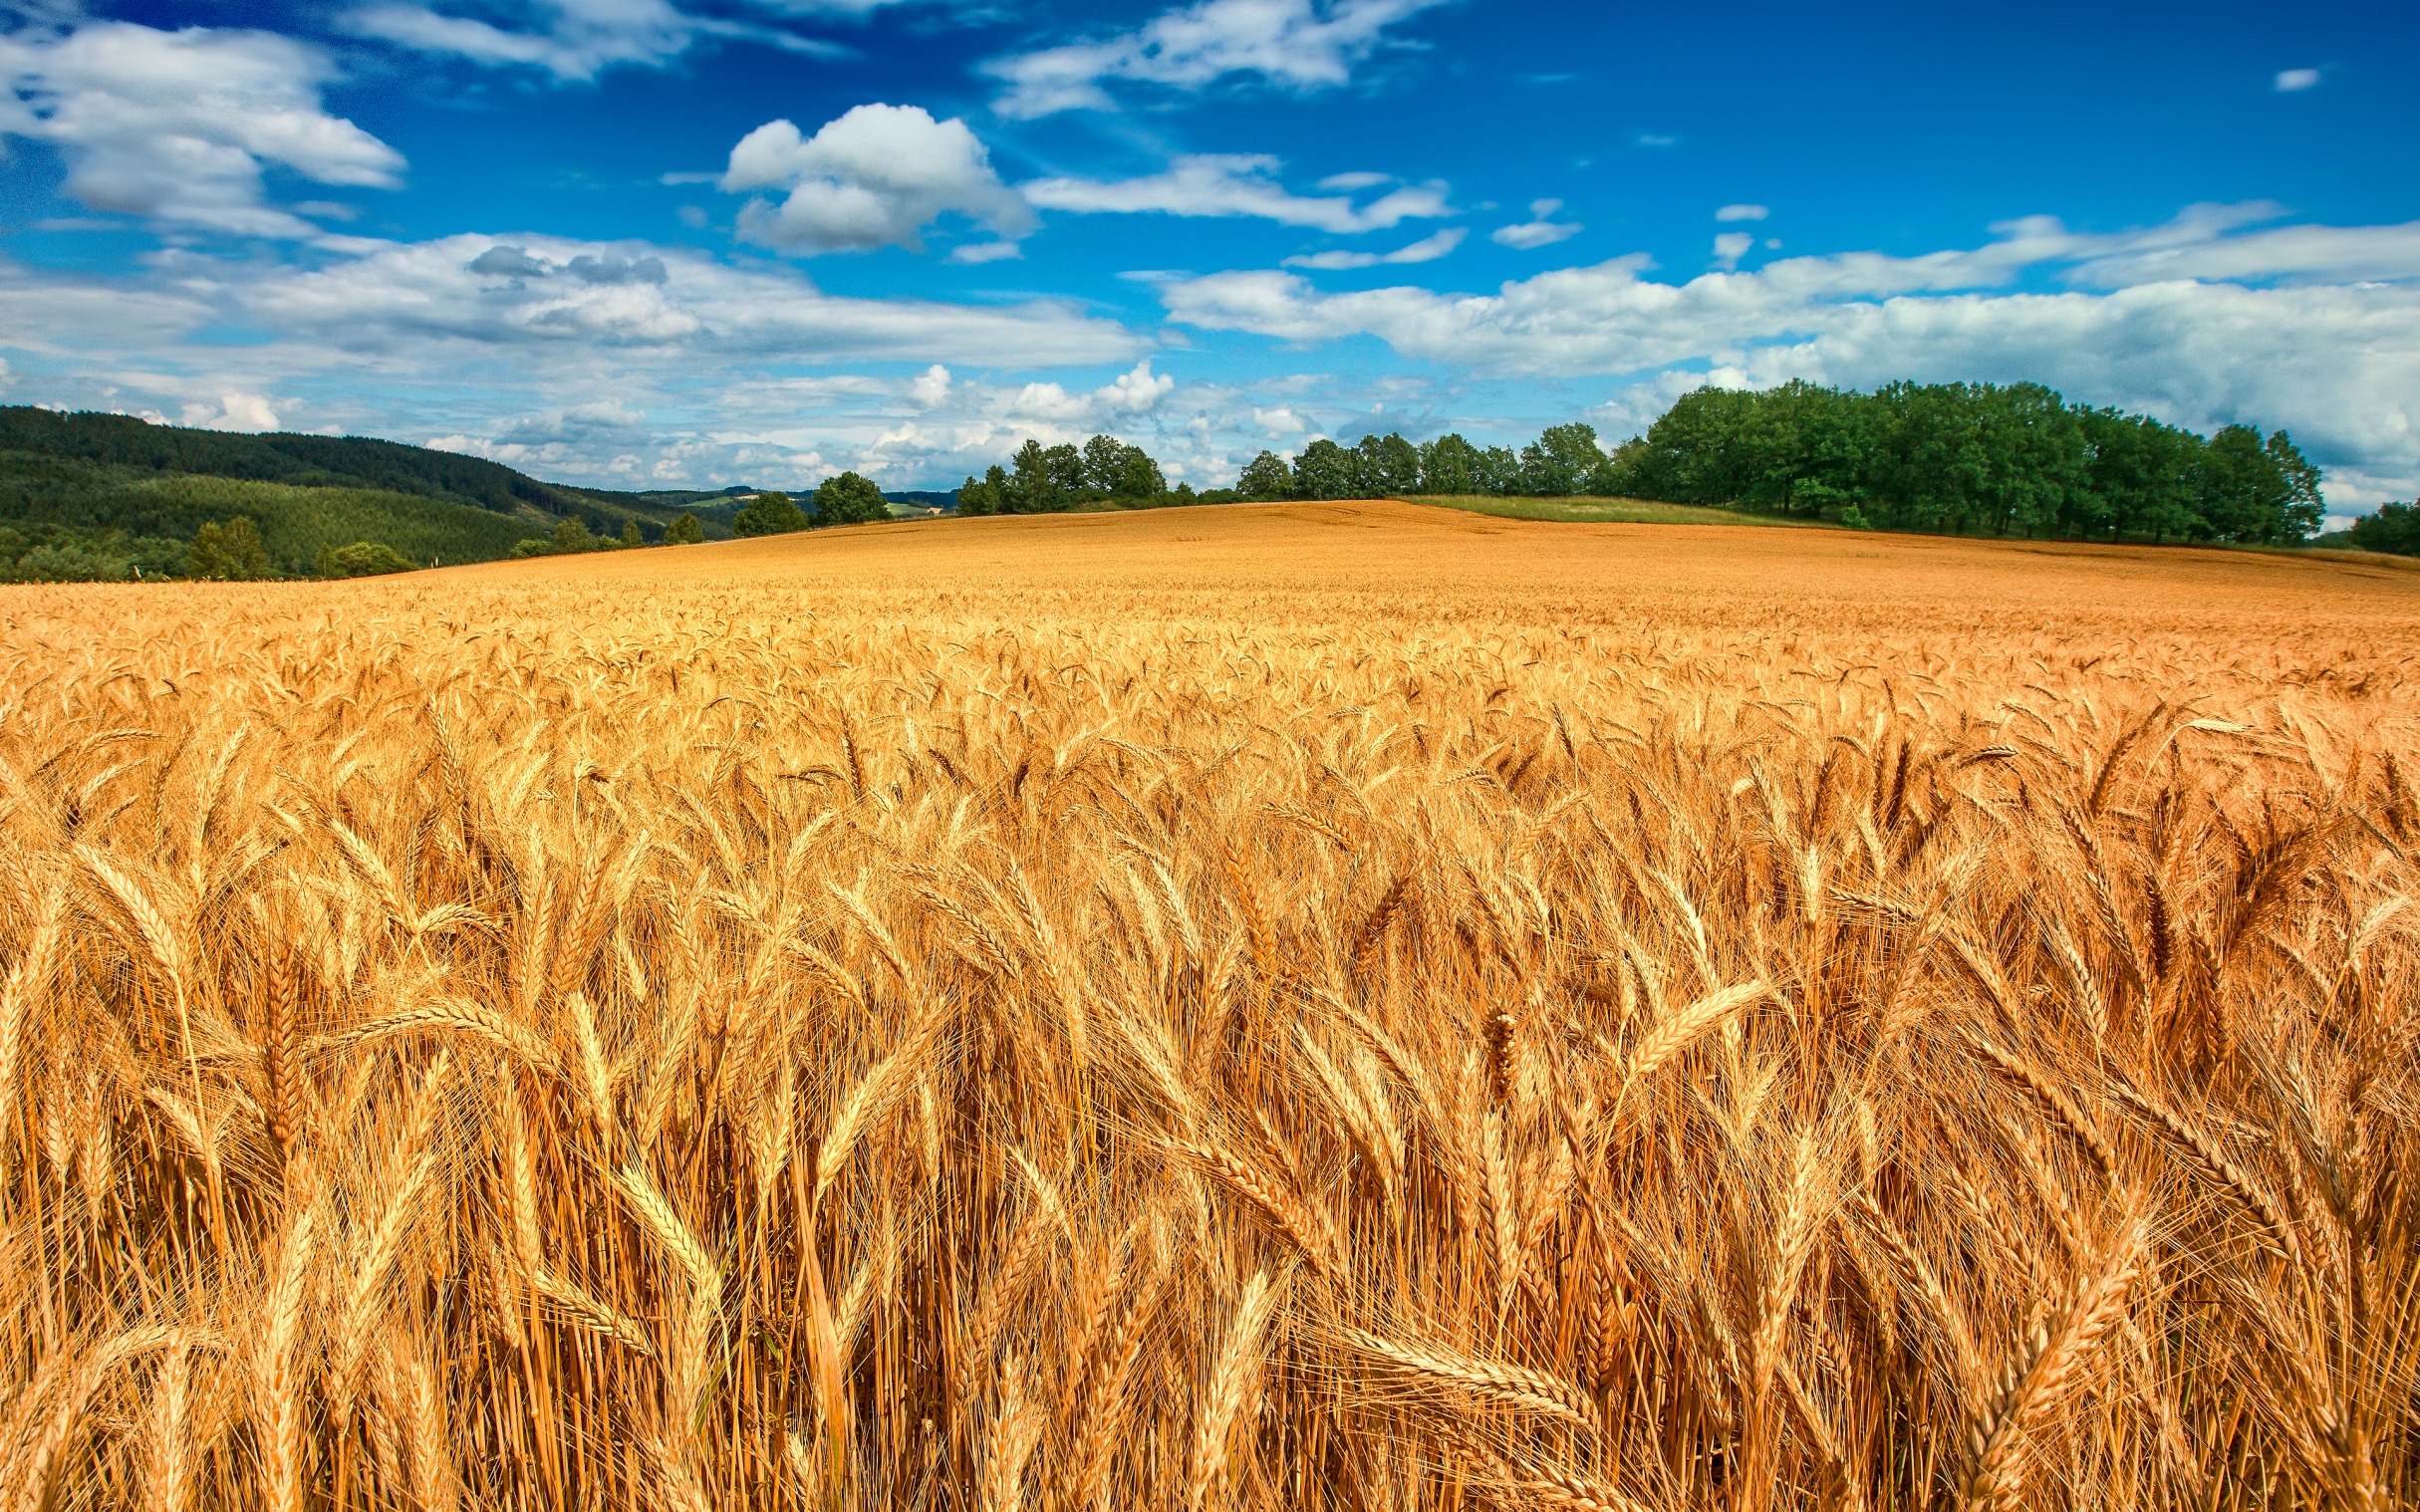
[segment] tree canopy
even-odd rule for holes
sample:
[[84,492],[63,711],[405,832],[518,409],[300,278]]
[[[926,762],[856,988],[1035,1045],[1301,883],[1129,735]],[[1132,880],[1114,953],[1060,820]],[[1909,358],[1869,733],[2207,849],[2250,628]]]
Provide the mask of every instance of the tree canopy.
[[851,524],[883,522],[892,518],[879,486],[854,471],[846,471],[822,482],[813,496],[815,511],[812,524],[819,528]]
[[732,527],[736,535],[747,537],[798,532],[809,528],[809,521],[785,492],[767,490],[757,493],[734,517]]
[[1706,387],[1681,397],[1646,433],[1607,450],[1592,424],[1576,421],[1550,427],[1518,452],[1449,433],[1417,446],[1398,435],[1368,435],[1351,445],[1314,438],[1292,462],[1265,450],[1243,469],[1237,493],[1253,499],[1443,495],[1623,496],[1923,531],[2285,544],[2304,542],[2318,530],[2322,511],[2319,473],[2286,435],[2234,424],[2209,437],[2137,413],[2072,406],[2041,384],[1892,384],[1868,394],[1795,381],[1762,391]]

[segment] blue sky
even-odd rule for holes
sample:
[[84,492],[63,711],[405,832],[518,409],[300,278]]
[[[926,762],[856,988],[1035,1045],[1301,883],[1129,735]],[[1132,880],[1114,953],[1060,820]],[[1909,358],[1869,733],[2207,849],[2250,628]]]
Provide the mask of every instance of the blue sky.
[[2204,428],[2239,419],[2290,431],[2325,466],[2336,513],[2420,492],[2420,98],[2407,86],[2420,20],[2412,6],[1632,7],[1424,0],[1202,0],[1179,6],[877,0],[334,0],[286,5],[44,3],[0,18],[0,397],[216,425],[372,433],[496,457],[546,477],[613,486],[802,485],[853,466],[894,487],[947,486],[1034,437],[1120,433],[1199,486],[1227,481],[1254,452],[1388,428],[1515,442],[1576,416],[1618,441],[1698,383],[2027,378]]

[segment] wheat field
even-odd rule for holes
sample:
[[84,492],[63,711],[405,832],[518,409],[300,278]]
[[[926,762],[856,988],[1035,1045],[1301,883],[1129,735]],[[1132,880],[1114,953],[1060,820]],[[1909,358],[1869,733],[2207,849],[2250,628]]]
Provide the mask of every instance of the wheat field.
[[1374,502],[900,526],[323,585],[0,590],[0,1507],[1033,1509],[2386,1508],[2420,1503],[2420,576],[2354,562],[1738,530],[1523,524]]

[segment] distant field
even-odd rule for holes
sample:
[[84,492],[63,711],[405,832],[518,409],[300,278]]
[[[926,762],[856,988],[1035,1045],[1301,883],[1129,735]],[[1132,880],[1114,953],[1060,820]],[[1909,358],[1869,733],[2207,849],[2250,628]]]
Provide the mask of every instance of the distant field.
[[2350,558],[1493,518],[1458,509],[1360,501],[904,523],[331,583],[0,588],[0,1296],[18,1445],[5,1482],[25,1505],[1121,1510],[2223,1509],[2420,1505],[2420,571]]

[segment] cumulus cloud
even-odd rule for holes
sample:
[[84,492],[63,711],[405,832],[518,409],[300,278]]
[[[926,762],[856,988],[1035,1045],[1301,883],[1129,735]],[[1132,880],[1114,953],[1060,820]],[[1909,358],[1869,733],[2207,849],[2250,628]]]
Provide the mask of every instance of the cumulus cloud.
[[1714,240],[1714,257],[1717,265],[1726,270],[1736,269],[1740,259],[1753,247],[1755,239],[1751,234],[1744,232],[1719,233]]
[[[541,476],[619,486],[747,483],[806,486],[838,467],[881,462],[907,487],[955,478],[1005,456],[1026,432],[1056,440],[1122,426],[1145,438],[1184,427],[1167,409],[1182,389],[1146,360],[1151,343],[1118,323],[1048,299],[974,304],[833,297],[789,267],[730,264],[690,249],[517,234],[304,249],[288,261],[212,257],[166,249],[134,275],[101,275],[27,266],[0,257],[0,330],[12,360],[43,373],[42,399],[247,428],[274,423],[424,441],[533,469]],[[1012,418],[1024,382],[1056,370],[1087,370],[1084,383],[1039,384],[1034,405],[1059,420]],[[1008,382],[959,376],[989,370],[1016,374]],[[916,439],[876,443],[913,422]],[[1182,448],[1154,441],[1155,454],[1172,461]]]
[[1563,206],[1559,199],[1538,199],[1530,203],[1531,221],[1502,226],[1490,234],[1490,239],[1499,244],[1521,250],[1528,250],[1556,243],[1578,233],[1583,227],[1576,223],[1553,221],[1551,217]]
[[1762,221],[1769,216],[1769,207],[1759,204],[1737,203],[1724,205],[1717,210],[1715,219],[1719,222]]
[[2282,71],[2275,76],[2274,87],[2280,93],[2290,93],[2306,91],[2315,87],[2321,82],[2320,70],[2309,68],[2295,68]]
[[1122,375],[1097,391],[1096,396],[1107,408],[1122,414],[1141,414],[1153,410],[1175,390],[1174,378],[1153,374],[1150,360],[1146,359],[1130,372]]
[[1385,29],[1448,0],[1201,0],[1197,4],[1167,11],[1135,30],[997,59],[983,67],[1007,85],[994,106],[1004,116],[1031,119],[1069,110],[1115,108],[1104,83],[1117,80],[1196,90],[1230,76],[1246,75],[1274,88],[1302,91],[1338,86],[1386,43]]
[[[2290,428],[2341,484],[2356,477],[2406,492],[2420,482],[2420,236],[2407,228],[2304,227],[2242,233],[2260,209],[2200,210],[2159,228],[2113,236],[2076,235],[2043,218],[2012,222],[1988,245],[1905,258],[1866,253],[1779,260],[1751,273],[1714,272],[1680,284],[1650,280],[1644,255],[1547,273],[1478,296],[1403,287],[1325,295],[1296,274],[1238,272],[1169,283],[1160,291],[1172,317],[1185,324],[1304,343],[1373,335],[1407,356],[1481,372],[1563,378],[1602,374],[1692,386],[1714,373],[1758,385],[1796,377],[1860,385],[1907,378],[2046,380],[2084,401],[2128,404],[2204,428],[2238,419]],[[2350,265],[2396,276],[2353,283],[2312,283],[2293,274]],[[2027,271],[2086,286],[2046,294],[2007,288]],[[2178,263],[2235,271],[2226,282],[2167,276]]]
[[298,238],[318,233],[309,221],[266,202],[263,171],[272,164],[325,184],[394,188],[404,166],[403,157],[371,133],[321,109],[320,90],[335,74],[324,54],[289,39],[264,33],[193,28],[171,32],[126,23],[95,23],[53,37],[25,32],[0,38],[0,132],[53,142],[69,163],[65,192],[92,209],[147,217],[166,225],[241,235]]
[[872,104],[857,106],[807,138],[787,120],[775,120],[746,134],[733,148],[719,186],[727,192],[787,189],[782,201],[752,200],[740,213],[742,236],[791,253],[864,251],[895,244],[921,250],[923,230],[945,213],[961,213],[1011,242],[1031,229],[1033,216],[1022,198],[998,178],[983,145],[961,120],[937,121],[923,108]]
[[1085,213],[1156,213],[1208,217],[1253,217],[1340,234],[1388,229],[1406,220],[1455,215],[1444,183],[1404,186],[1359,206],[1346,194],[1307,196],[1293,194],[1279,181],[1280,158],[1255,154],[1193,154],[1176,157],[1162,173],[1123,180],[1099,180],[1059,177],[1032,181],[1022,186],[1026,200],[1043,208]]
[[1292,256],[1283,260],[1285,265],[1323,270],[1350,270],[1385,265],[1420,264],[1443,258],[1458,248],[1469,234],[1465,228],[1451,227],[1388,253],[1375,253],[1335,250],[1314,254]]
[[182,408],[177,422],[189,427],[253,433],[280,429],[280,418],[267,395],[230,390],[220,394],[215,402],[188,402]]

